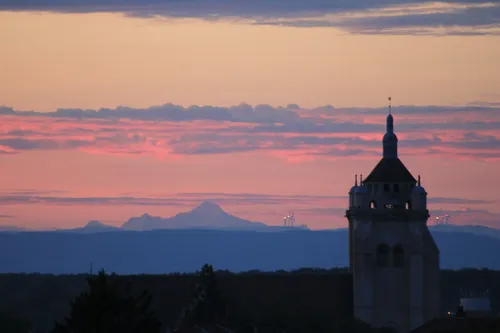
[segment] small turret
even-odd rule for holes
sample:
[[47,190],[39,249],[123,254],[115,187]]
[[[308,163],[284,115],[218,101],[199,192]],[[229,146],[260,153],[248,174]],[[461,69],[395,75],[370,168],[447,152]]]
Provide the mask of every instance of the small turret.
[[427,193],[423,187],[421,185],[421,178],[419,174],[418,179],[417,185],[413,188],[411,193],[412,209],[417,210],[423,210],[427,209]]
[[356,190],[354,195],[355,199],[354,198],[357,207],[364,207],[364,208],[368,207],[368,191],[366,187],[364,185],[362,175],[360,175],[360,186],[358,186]]
[[349,207],[356,207],[355,194],[357,192],[358,186],[357,173],[355,176],[355,182],[354,186],[350,189],[349,194]]

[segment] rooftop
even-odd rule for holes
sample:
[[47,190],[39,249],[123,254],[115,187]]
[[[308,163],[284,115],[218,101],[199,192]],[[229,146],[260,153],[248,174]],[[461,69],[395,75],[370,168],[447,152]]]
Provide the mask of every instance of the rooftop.
[[411,331],[411,333],[425,333],[429,332],[442,333],[440,332],[467,333],[472,332],[489,333],[500,332],[500,319],[496,317],[476,318],[478,317],[449,317],[445,318],[437,318],[428,322],[421,326]]
[[377,183],[375,182],[384,183],[392,182],[399,183],[416,183],[416,179],[412,175],[399,158],[389,158],[383,157],[364,181],[364,183]]

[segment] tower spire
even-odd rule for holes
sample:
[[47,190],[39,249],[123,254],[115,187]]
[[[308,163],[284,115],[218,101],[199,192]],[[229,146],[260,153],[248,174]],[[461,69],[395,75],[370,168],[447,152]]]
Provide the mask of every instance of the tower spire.
[[397,137],[394,132],[394,121],[393,117],[391,113],[392,105],[391,106],[392,97],[388,97],[389,103],[389,114],[386,120],[386,132],[383,139],[383,156],[387,158],[397,158],[397,145],[398,141]]

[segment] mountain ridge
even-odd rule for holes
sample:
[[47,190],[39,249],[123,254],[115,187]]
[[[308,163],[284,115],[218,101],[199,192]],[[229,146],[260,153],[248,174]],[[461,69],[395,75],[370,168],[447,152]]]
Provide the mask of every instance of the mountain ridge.
[[249,230],[261,230],[271,227],[263,223],[246,220],[230,214],[224,211],[221,207],[214,203],[209,201],[204,201],[192,210],[185,212],[181,212],[171,217],[164,218],[156,216],[152,216],[146,213],[139,217],[132,217],[121,226],[121,229],[128,230],[134,230],[139,231],[165,229],[196,228],[236,229]]
[[[176,215],[166,218],[145,213],[139,216],[131,217],[120,226],[116,226],[105,224],[97,220],[91,220],[85,226],[69,229],[42,229],[38,230],[19,227],[12,225],[0,226],[0,232],[46,232],[50,231],[69,232],[94,233],[116,231],[143,231],[177,229],[190,229],[235,230],[258,231],[277,231],[310,230],[306,227],[302,226],[297,226],[293,228],[280,226],[271,226],[261,222],[257,222],[246,220],[226,212],[218,205],[211,201],[205,201],[189,211],[177,213]],[[442,224],[440,225],[428,225],[430,230],[445,232],[466,232],[500,239],[500,229],[479,225],[462,225]],[[339,228],[335,229],[321,229],[321,231],[329,231],[344,230],[347,228]]]

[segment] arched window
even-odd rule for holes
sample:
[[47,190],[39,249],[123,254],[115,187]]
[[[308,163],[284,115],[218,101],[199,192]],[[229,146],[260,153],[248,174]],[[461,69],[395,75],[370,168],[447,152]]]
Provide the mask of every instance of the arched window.
[[411,201],[407,201],[405,207],[407,210],[411,210],[412,208],[412,206]]
[[400,245],[396,245],[393,250],[393,266],[399,268],[404,267],[404,251],[402,246]]
[[376,254],[377,265],[381,267],[387,267],[389,264],[389,253],[390,247],[386,244],[379,244],[377,247],[377,256]]
[[377,205],[375,201],[373,199],[370,203],[370,208],[373,209],[377,208]]

